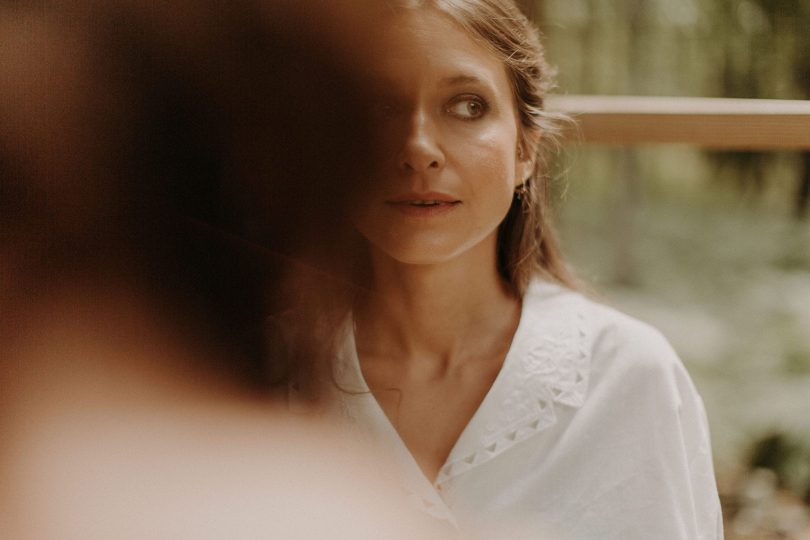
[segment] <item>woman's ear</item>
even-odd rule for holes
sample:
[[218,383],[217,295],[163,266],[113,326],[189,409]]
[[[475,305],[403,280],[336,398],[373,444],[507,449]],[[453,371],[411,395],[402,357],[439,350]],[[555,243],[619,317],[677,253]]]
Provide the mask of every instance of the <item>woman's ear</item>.
[[537,158],[537,154],[541,137],[540,131],[533,131],[523,133],[518,144],[517,157],[517,162],[515,184],[517,186],[524,184],[532,175],[535,169]]

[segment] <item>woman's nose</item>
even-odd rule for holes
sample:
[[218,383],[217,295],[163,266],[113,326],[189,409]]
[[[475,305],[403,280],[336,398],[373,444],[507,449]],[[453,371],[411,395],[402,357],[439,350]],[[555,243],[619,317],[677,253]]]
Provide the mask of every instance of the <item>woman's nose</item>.
[[432,170],[441,170],[445,164],[445,156],[440,144],[436,127],[427,114],[422,111],[414,111],[411,117],[399,159],[400,168],[410,172],[423,173]]

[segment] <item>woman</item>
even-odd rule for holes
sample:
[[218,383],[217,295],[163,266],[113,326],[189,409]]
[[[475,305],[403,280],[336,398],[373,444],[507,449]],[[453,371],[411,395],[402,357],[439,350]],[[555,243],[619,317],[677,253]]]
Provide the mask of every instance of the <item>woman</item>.
[[389,447],[400,459],[399,479],[415,501],[431,515],[456,523],[466,536],[591,539],[667,539],[722,538],[722,527],[703,405],[682,365],[665,340],[652,328],[578,295],[557,250],[546,209],[548,185],[539,151],[553,142],[555,119],[543,109],[543,98],[551,83],[536,32],[510,0],[415,0],[395,3],[370,71],[378,98],[374,109],[381,148],[375,175],[351,218],[369,253],[362,293],[353,298],[350,320],[337,331],[336,389],[324,399],[361,431]]

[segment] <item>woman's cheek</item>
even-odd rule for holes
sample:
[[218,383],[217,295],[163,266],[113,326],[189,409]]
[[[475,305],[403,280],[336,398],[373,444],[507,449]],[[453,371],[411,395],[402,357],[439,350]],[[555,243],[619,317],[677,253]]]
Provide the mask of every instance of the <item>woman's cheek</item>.
[[462,176],[469,187],[474,198],[488,200],[493,197],[498,198],[507,197],[511,199],[511,194],[514,189],[514,182],[515,170],[514,157],[507,155],[501,147],[487,147],[479,145],[469,153],[469,158],[464,165]]
[[468,157],[468,162],[480,170],[485,171],[488,176],[494,179],[500,179],[504,177],[513,178],[517,149],[516,127],[510,123],[503,123],[499,122],[489,126],[482,126],[475,136],[459,137],[458,142],[458,148],[463,148],[463,153]]

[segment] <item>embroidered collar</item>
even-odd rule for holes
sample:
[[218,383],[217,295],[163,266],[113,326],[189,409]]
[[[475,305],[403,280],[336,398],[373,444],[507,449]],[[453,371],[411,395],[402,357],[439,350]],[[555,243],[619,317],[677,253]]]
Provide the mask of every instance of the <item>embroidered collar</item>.
[[[586,300],[580,295],[548,282],[534,281],[524,297],[521,319],[500,373],[453,448],[435,483],[436,487],[494,458],[520,442],[557,423],[557,408],[561,406],[577,408],[583,404],[587,392],[590,366],[590,349],[585,318]],[[361,409],[371,406],[379,408],[362,376],[354,342],[352,325],[348,323],[343,348],[334,367],[335,380],[342,389],[338,398],[342,415],[356,423],[366,423],[362,418],[369,415]],[[381,408],[376,416],[376,425],[369,426],[376,435],[385,440],[392,438],[404,447],[390,423],[380,421]]]
[[534,282],[526,295],[520,323],[502,368],[491,389],[452,450],[436,481],[437,486],[494,458],[520,442],[557,423],[556,409],[560,406],[578,408],[583,404],[587,393],[590,365],[590,357],[584,315],[584,298],[558,286],[542,282]]

